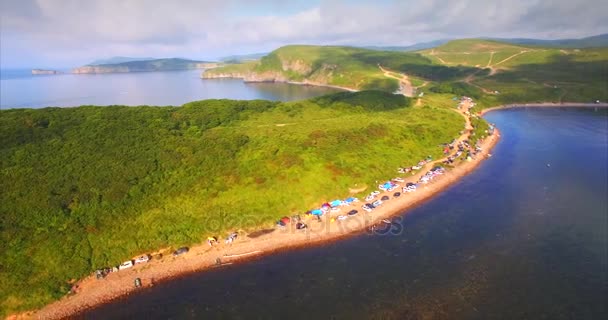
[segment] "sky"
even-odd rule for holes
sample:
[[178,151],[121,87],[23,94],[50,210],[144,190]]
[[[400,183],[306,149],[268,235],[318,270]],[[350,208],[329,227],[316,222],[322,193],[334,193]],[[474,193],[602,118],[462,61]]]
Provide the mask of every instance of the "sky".
[[80,66],[97,59],[115,56],[144,57],[180,57],[203,60],[213,60],[226,55],[266,52],[288,44],[399,46],[442,39],[481,37],[506,37],[551,39],[584,37],[608,32],[608,0],[395,0],[327,0],[49,0],[0,0],[0,68],[36,67],[61,68]]

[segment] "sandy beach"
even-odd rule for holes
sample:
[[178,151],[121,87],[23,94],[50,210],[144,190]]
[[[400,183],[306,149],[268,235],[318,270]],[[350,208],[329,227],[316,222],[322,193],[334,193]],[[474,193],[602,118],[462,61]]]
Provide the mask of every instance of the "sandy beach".
[[[484,160],[489,158],[489,153],[500,137],[497,129],[493,136],[486,137],[481,145],[482,149],[472,161],[458,161],[453,168],[448,168],[443,175],[438,176],[427,184],[420,184],[416,192],[404,193],[398,198],[391,197],[394,192],[382,192],[377,199],[388,194],[391,199],[369,213],[361,209],[362,201],[341,208],[340,212],[327,213],[320,221],[313,217],[306,217],[302,219],[309,227],[304,230],[296,230],[294,223],[253,238],[241,233],[232,244],[225,244],[221,238],[218,244],[211,246],[205,243],[192,246],[188,253],[175,257],[166,249],[162,259],[152,259],[149,263],[138,264],[131,268],[112,273],[99,281],[93,274],[78,281],[76,293],[67,296],[39,310],[8,317],[14,319],[58,319],[67,317],[117,298],[125,296],[140,290],[134,286],[134,279],[141,278],[143,288],[174,277],[211,268],[220,268],[247,260],[289,249],[324,244],[345,237],[364,233],[373,234],[373,226],[380,226],[384,224],[383,220],[402,214],[408,209],[420,204],[451,185],[470,172]],[[396,174],[405,180],[401,186],[408,182],[418,182],[421,176],[438,163],[442,162],[444,158],[427,163],[422,169],[414,173]],[[463,112],[468,109],[468,105],[459,112],[465,120],[465,129],[457,141],[468,140],[471,128],[469,119]],[[350,216],[344,220],[334,219],[339,215],[344,215],[353,208],[359,211],[356,216]]]

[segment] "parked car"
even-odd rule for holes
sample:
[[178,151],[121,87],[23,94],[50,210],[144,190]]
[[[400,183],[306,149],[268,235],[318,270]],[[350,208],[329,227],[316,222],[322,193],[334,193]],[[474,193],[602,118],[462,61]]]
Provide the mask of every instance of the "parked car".
[[133,267],[133,261],[131,260],[127,261],[126,261],[119,265],[118,269],[121,270],[122,270]]
[[188,247],[182,247],[180,248],[179,248],[173,252],[173,256],[178,256],[186,253],[190,250],[189,249]]
[[366,212],[370,212],[372,211],[372,207],[368,204],[366,204],[362,206],[362,209],[366,211]]
[[139,257],[134,260],[134,264],[145,263],[149,261],[150,260],[150,256],[146,254]]
[[376,197],[372,195],[368,195],[365,199],[365,201],[371,201]]
[[344,215],[340,215],[336,218],[341,221],[342,220],[344,220],[348,218],[348,217]]
[[380,194],[380,192],[378,191],[373,191],[370,195],[376,196]]
[[382,205],[383,202],[380,200],[378,200],[374,202],[371,204],[375,207],[379,207],[378,206]]
[[397,177],[398,178],[394,178],[393,181],[398,182],[404,182],[404,179]]

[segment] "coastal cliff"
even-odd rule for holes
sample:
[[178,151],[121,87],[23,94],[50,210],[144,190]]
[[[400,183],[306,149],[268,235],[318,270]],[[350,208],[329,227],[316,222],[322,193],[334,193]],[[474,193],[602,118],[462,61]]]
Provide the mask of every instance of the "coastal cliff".
[[280,48],[263,57],[258,61],[239,64],[230,64],[211,70],[207,70],[200,76],[205,79],[224,78],[239,78],[247,82],[283,82],[338,87],[353,90],[362,90],[371,89],[392,92],[398,90],[398,81],[385,77],[379,69],[374,56],[367,57],[361,55],[373,55],[374,51],[358,48],[293,45]]
[[113,73],[142,72],[180,70],[203,69],[218,67],[218,63],[174,58],[169,59],[158,59],[126,62],[113,64],[87,65],[70,70],[72,74],[90,74]]
[[56,70],[40,69],[32,69],[31,72],[32,75],[52,75],[61,74],[62,72]]
[[204,79],[209,79],[232,78],[243,79],[244,82],[286,82],[290,80],[280,72],[274,72],[272,71],[259,73],[253,72],[209,72],[213,70],[207,70],[203,72],[201,77]]

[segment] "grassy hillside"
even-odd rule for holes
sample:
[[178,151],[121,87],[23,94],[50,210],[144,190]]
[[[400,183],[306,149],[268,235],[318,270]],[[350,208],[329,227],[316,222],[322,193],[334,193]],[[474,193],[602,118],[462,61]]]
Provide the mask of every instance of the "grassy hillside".
[[455,92],[464,89],[480,100],[482,107],[508,103],[552,101],[552,102],[575,101],[590,102],[598,99],[604,101],[608,100],[608,48],[572,49],[562,49],[520,46],[488,40],[466,39],[453,41],[433,49],[421,51],[421,54],[437,63],[447,66],[468,66],[478,69],[465,77],[454,81],[436,83],[430,87],[433,92]]
[[408,75],[414,86],[420,87],[418,91],[429,93],[445,93],[471,96],[479,100],[483,108],[499,104],[545,101],[583,101],[608,100],[608,48],[566,49],[527,47],[488,40],[464,39],[449,42],[439,47],[412,53],[367,50],[362,48],[311,46],[286,46],[273,51],[259,61],[233,65],[208,71],[212,73],[260,75],[261,79],[302,81],[341,86],[358,89],[373,89],[391,92],[398,88],[397,80],[385,76],[380,70],[378,65],[390,70]]
[[350,47],[316,46],[293,45],[280,48],[263,57],[258,63],[251,63],[247,65],[233,65],[207,71],[208,75],[230,73],[242,75],[251,73],[261,75],[261,79],[267,79],[263,76],[269,76],[273,79],[283,79],[293,81],[309,81],[321,84],[327,84],[347,87],[362,90],[372,89],[393,92],[399,87],[397,80],[385,76],[378,66],[381,65],[392,70],[406,72],[411,75],[430,80],[448,80],[463,77],[476,70],[466,67],[447,67],[436,64],[429,58],[416,53],[408,53],[389,51],[380,51]]
[[0,226],[0,315],[41,306],[66,294],[70,279],[77,279],[100,267],[117,264],[136,255],[165,247],[174,247],[200,242],[209,235],[224,236],[228,231],[268,226],[283,215],[304,212],[324,201],[347,196],[350,186],[372,185],[377,180],[393,176],[397,167],[412,164],[429,155],[437,157],[442,153],[438,145],[457,137],[464,121],[457,113],[442,107],[410,107],[409,99],[381,92],[339,93],[306,101],[284,103],[261,101],[206,100],[189,103],[181,107],[127,107],[123,106],[0,110]]

